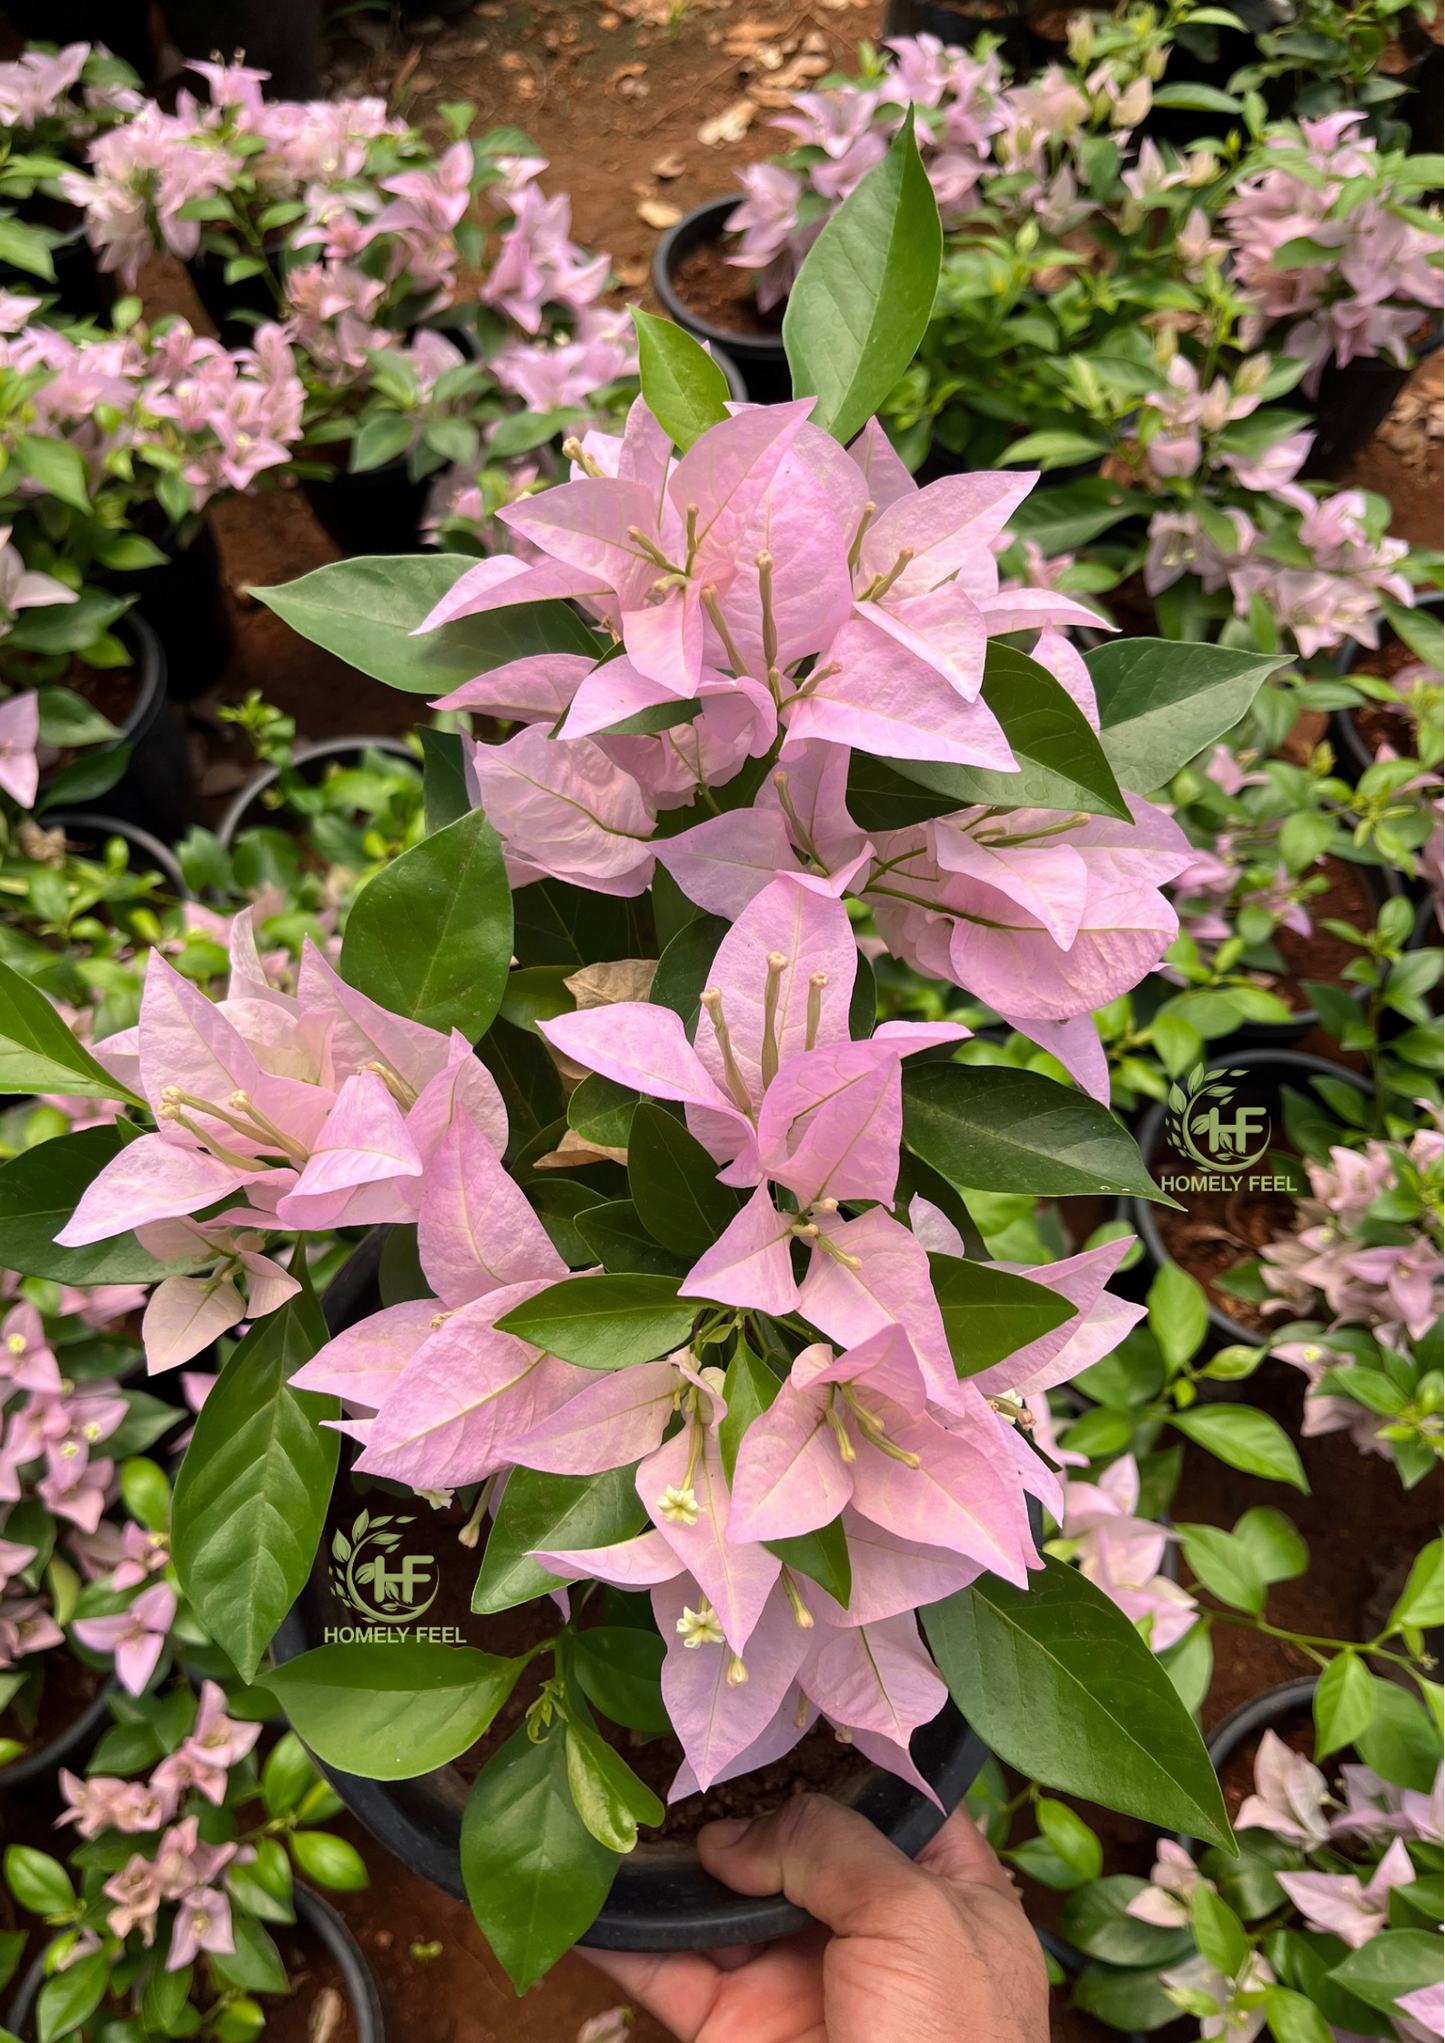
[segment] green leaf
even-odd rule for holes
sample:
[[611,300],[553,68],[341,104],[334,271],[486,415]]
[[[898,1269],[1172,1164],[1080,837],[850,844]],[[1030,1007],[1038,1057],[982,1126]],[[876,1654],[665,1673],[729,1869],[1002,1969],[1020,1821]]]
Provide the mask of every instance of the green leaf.
[[1267,1588],[1248,1547],[1232,1534],[1209,1524],[1179,1524],[1177,1528],[1183,1540],[1184,1559],[1199,1582],[1221,1601],[1234,1608],[1258,1615],[1264,1611]]
[[499,1016],[478,1046],[478,1053],[496,1081],[506,1106],[511,1137],[508,1158],[563,1118],[565,1099],[557,1069],[538,1036],[514,1026]]
[[690,1032],[700,1010],[700,993],[705,988],[712,961],[730,925],[719,917],[697,916],[683,927],[665,946],[649,994],[650,1003],[667,1007],[679,1015]]
[[647,1521],[635,1488],[635,1464],[591,1476],[561,1476],[516,1467],[509,1476],[488,1539],[472,1600],[473,1611],[490,1615],[557,1588],[559,1580],[530,1556],[534,1550],[572,1550],[612,1544],[639,1533]]
[[417,638],[410,635],[475,562],[462,554],[358,557],[326,565],[288,584],[249,590],[299,633],[370,676],[406,692],[435,696],[450,692],[476,676],[518,658],[551,651],[596,655],[602,647],[574,610],[564,602],[518,605],[457,620]]
[[912,361],[932,313],[942,253],[942,234],[932,189],[919,157],[911,108],[887,153],[828,220],[807,256],[789,295],[782,331],[795,396],[819,395],[811,421],[845,444],[866,424]]
[[1050,1557],[1024,1593],[988,1576],[921,1613],[934,1657],[964,1717],[1001,1760],[1043,1785],[1233,1849],[1233,1841],[1220,1789],[1198,1730],[1147,1645],[1123,1613],[1076,1570]]
[[718,1182],[716,1162],[682,1122],[655,1104],[643,1100],[634,1113],[628,1147],[629,1187],[639,1216],[646,1228],[664,1247],[695,1261],[715,1242],[741,1209],[742,1195]]
[[598,1074],[587,1074],[567,1099],[567,1124],[586,1140],[602,1147],[627,1148],[638,1094],[631,1089]]
[[560,1725],[535,1745],[524,1725],[491,1758],[474,1783],[462,1822],[461,1867],[474,1917],[519,1994],[553,1965],[590,1926],[608,1895],[619,1856],[596,1841],[578,1815],[569,1786],[565,1734]]
[[629,1625],[599,1625],[577,1632],[573,1648],[573,1666],[578,1682],[589,1701],[611,1721],[647,1735],[663,1735],[671,1730],[670,1718],[661,1697],[660,1678],[665,1649],[662,1639],[654,1632]]
[[1041,1831],[1056,1855],[1073,1874],[1078,1883],[1097,1880],[1102,1872],[1103,1858],[1102,1845],[1093,1830],[1067,1805],[1048,1797],[1040,1797],[1035,1810]]
[[1354,1652],[1344,1651],[1335,1656],[1321,1672],[1312,1702],[1316,1731],[1315,1759],[1321,1760],[1330,1753],[1352,1744],[1374,1719],[1376,1700],[1373,1680],[1364,1662]]
[[280,1738],[267,1757],[262,1772],[262,1793],[268,1815],[275,1819],[296,1812],[319,1778],[309,1756],[296,1734],[288,1731]]
[[1282,1427],[1265,1413],[1249,1406],[1218,1403],[1170,1414],[1170,1422],[1190,1439],[1230,1466],[1247,1473],[1285,1482],[1308,1494],[1309,1486],[1297,1451]]
[[323,1645],[275,1668],[266,1677],[266,1686],[278,1697],[298,1734],[323,1762],[372,1780],[410,1779],[447,1763],[480,1739],[513,1689],[526,1661],[418,1640]]
[[1197,82],[1188,82],[1169,85],[1155,86],[1152,103],[1157,107],[1176,108],[1236,115],[1242,111],[1242,101],[1217,87]]
[[1059,1923],[1060,1933],[1084,1955],[1119,1966],[1149,1966],[1157,1968],[1177,1962],[1194,1948],[1188,1929],[1164,1929],[1129,1915],[1126,1904],[1149,1889],[1149,1881],[1129,1875],[1110,1875],[1072,1893],[1064,1903]]
[[67,688],[54,686],[38,688],[39,734],[42,743],[62,748],[92,745],[121,737],[120,730],[83,698]]
[[1334,2033],[1319,2008],[1307,1996],[1276,1984],[1266,1988],[1264,2003],[1267,2023],[1277,2043],[1333,2043]]
[[56,237],[48,230],[33,226],[7,213],[0,213],[0,260],[46,282],[55,283],[55,275],[51,250]]
[[44,491],[84,514],[88,514],[91,508],[85,464],[78,448],[67,440],[57,437],[42,437],[21,433],[15,441],[15,456]]
[[1142,638],[1119,638],[1085,655],[1097,698],[1102,745],[1122,785],[1143,794],[1151,794],[1244,716],[1265,678],[1286,663],[1285,655],[1261,655],[1217,645]]
[[677,1256],[657,1243],[643,1224],[632,1201],[626,1200],[593,1205],[577,1217],[577,1229],[594,1258],[609,1272],[653,1274],[682,1278],[694,1259]]
[[1171,1262],[1162,1265],[1151,1284],[1148,1295],[1149,1324],[1167,1364],[1174,1370],[1182,1368],[1200,1347],[1208,1329],[1208,1299],[1198,1282],[1179,1266]]
[[1097,437],[1067,430],[1046,430],[1029,434],[1007,446],[999,457],[1000,465],[1028,464],[1045,470],[1097,461],[1108,451],[1106,443]]
[[413,436],[413,423],[410,418],[393,412],[382,412],[362,422],[351,442],[349,467],[352,473],[372,472],[408,452]]
[[1097,1192],[1132,1192],[1170,1205],[1144,1170],[1135,1142],[1106,1108],[1081,1093],[1028,1070],[918,1062],[903,1067],[904,1144],[957,1188],[1050,1195]]
[[575,1716],[568,1721],[565,1734],[568,1781],[574,1804],[591,1836],[612,1851],[625,1854],[636,1845],[638,1824],[660,1825],[666,1815],[663,1804],[622,1759],[590,1726]]
[[643,400],[679,451],[685,453],[706,430],[728,417],[726,407],[730,392],[725,374],[700,343],[679,326],[632,306],[631,312],[638,339],[639,369]]
[[929,1268],[956,1371],[961,1378],[975,1375],[1073,1318],[1077,1310],[1072,1302],[1047,1287],[988,1264],[930,1252]]
[[85,652],[95,644],[136,600],[131,596],[114,595],[96,586],[86,586],[72,603],[36,607],[23,612],[6,638],[7,651],[22,650],[48,654]]
[[471,1042],[483,1035],[496,1015],[506,986],[513,939],[511,895],[498,838],[481,811],[472,811],[401,855],[369,882],[351,909],[338,967],[344,980],[391,1011],[443,1032],[457,1027]]
[[1119,1968],[1091,1960],[1077,1977],[1070,2004],[1119,2030],[1149,2032],[1179,2020],[1180,2010],[1168,1997],[1155,1970],[1147,1968]]
[[100,2004],[110,1983],[112,1962],[105,1950],[91,1952],[46,1981],[39,1994],[36,2005],[36,2032],[40,2043],[49,2043],[77,2031]]
[[851,1559],[842,1520],[840,1516],[814,1531],[763,1542],[769,1550],[788,1567],[816,1582],[846,1610],[851,1596]]
[[6,1266],[23,1274],[76,1286],[159,1282],[168,1267],[144,1250],[130,1231],[82,1248],[61,1248],[52,1239],[70,1218],[83,1192],[103,1167],[126,1146],[114,1126],[102,1126],[54,1138],[22,1151],[0,1168],[0,1234]]
[[28,1911],[43,1918],[64,1914],[76,1907],[76,1896],[69,1877],[63,1865],[49,1854],[19,1843],[6,1846],[4,1857],[5,1878],[13,1897]]
[[1292,1579],[1304,1573],[1309,1565],[1308,1547],[1295,1526],[1284,1514],[1269,1506],[1256,1506],[1245,1512],[1235,1524],[1234,1535],[1249,1551],[1262,1581],[1267,1584]]
[[[1445,1621],[1441,1601],[1445,1594],[1445,1544],[1438,1537],[1423,1548],[1414,1561],[1404,1588],[1391,1613],[1386,1629],[1391,1632],[1401,1626],[1411,1626],[1422,1629],[1437,1628]],[[0,1185],[4,1174],[0,1172]]]
[[[82,754],[60,769],[45,785],[36,804],[36,814],[70,804],[85,805],[109,791],[122,778],[129,764],[130,748],[127,743]],[[108,1096],[122,1097],[122,1089],[112,1081]]]
[[1237,1978],[1249,1955],[1250,1941],[1239,1919],[1231,1908],[1204,1882],[1195,1891],[1191,1906],[1192,1925],[1196,1943],[1201,1953],[1217,1971],[1230,1981]]
[[638,1274],[602,1274],[562,1280],[515,1307],[496,1322],[499,1330],[517,1335],[558,1358],[588,1368],[614,1371],[670,1352],[687,1337],[699,1308],[698,1302],[677,1298],[677,1279]]
[[1430,1792],[1439,1761],[1440,1738],[1434,1722],[1420,1701],[1395,1683],[1375,1677],[1375,1712],[1368,1726],[1356,1735],[1355,1747],[1360,1759],[1391,1784],[1423,1793]]
[[225,1985],[250,1993],[285,1994],[291,1990],[286,1970],[273,1939],[259,1921],[239,1910],[232,1910],[234,1950],[228,1954],[210,1953],[211,1967],[218,1981]]
[[370,1881],[364,1861],[353,1845],[338,1836],[315,1830],[298,1830],[291,1836],[290,1845],[299,1870],[316,1884],[334,1891],[349,1892],[360,1891],[369,1887]]
[[738,1452],[744,1436],[754,1420],[769,1409],[780,1389],[779,1378],[753,1350],[745,1337],[740,1337],[725,1376],[723,1397],[728,1410],[719,1427],[719,1447],[728,1483],[732,1484]]
[[0,1094],[39,1094],[48,1092],[120,1100],[143,1107],[146,1103],[110,1076],[84,1048],[45,995],[9,966],[0,962]]
[[417,733],[423,749],[423,792],[425,827],[429,836],[466,817],[471,808],[466,786],[461,739],[457,733],[437,730],[429,726],[417,726]]
[[1333,1967],[1328,1976],[1370,2007],[1393,2017],[1399,1996],[1440,1980],[1440,1937],[1421,1930],[1385,1930]]
[[176,1483],[173,1507],[173,1557],[184,1592],[206,1629],[246,1679],[253,1680],[265,1649],[309,1575],[322,1529],[338,1459],[339,1435],[319,1422],[338,1413],[336,1399],[292,1391],[288,1380],[330,1338],[315,1299],[305,1290],[256,1325],[232,1353],[199,1416]]
[[[927,790],[954,809],[981,803],[1105,814],[1129,823],[1133,820],[1103,746],[1079,708],[1054,676],[1032,659],[997,639],[988,645],[981,697],[999,720],[1019,766],[1017,772],[913,761],[883,761],[884,769]],[[872,815],[854,810],[863,827],[899,827]],[[864,767],[858,776],[862,785],[879,777]]]

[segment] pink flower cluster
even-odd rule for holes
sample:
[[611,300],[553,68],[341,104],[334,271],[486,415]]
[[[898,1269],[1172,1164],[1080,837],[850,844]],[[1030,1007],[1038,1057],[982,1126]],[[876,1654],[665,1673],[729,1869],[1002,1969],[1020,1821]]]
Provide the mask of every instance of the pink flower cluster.
[[1156,1653],[1166,1650],[1190,1631],[1198,1611],[1194,1598],[1161,1571],[1171,1534],[1161,1524],[1136,1516],[1140,1486],[1138,1465],[1132,1454],[1124,1454],[1104,1469],[1096,1482],[1067,1481],[1064,1487],[1063,1538],[1075,1546],[1072,1557],[1088,1579],[1096,1583],[1135,1623],[1149,1620],[1149,1641]]
[[186,1796],[194,1791],[219,1807],[225,1798],[229,1772],[254,1748],[262,1726],[228,1719],[224,1691],[208,1680],[203,1686],[194,1728],[177,1750],[158,1763],[147,1783],[97,1775],[83,1780],[63,1770],[58,1778],[69,1808],[57,1821],[75,1824],[82,1837],[94,1840],[111,1831],[133,1836],[163,1830],[150,1854],[135,1853],[101,1890],[113,1904],[106,1925],[121,1940],[139,1929],[145,1948],[154,1944],[160,1910],[165,1903],[177,1906],[166,1969],[177,1970],[191,1962],[200,1950],[226,1954],[234,1949],[229,1896],[216,1882],[225,1869],[248,1854],[233,1842],[214,1846],[201,1842],[197,1815],[174,1820]]
[[[1397,191],[1388,158],[1381,158],[1374,140],[1356,133],[1365,113],[1345,110],[1272,131],[1266,143],[1265,167],[1243,177],[1221,216],[1235,243],[1235,274],[1253,310],[1244,328],[1248,346],[1281,321],[1292,322],[1283,336],[1283,352],[1311,363],[1305,389],[1315,392],[1323,366],[1332,355],[1343,364],[1357,357],[1387,356],[1403,364],[1409,360],[1408,342],[1427,311],[1441,309],[1445,284],[1438,258],[1438,237],[1400,215],[1400,206],[1414,191]],[[1281,249],[1300,240],[1315,248],[1292,265],[1277,261]]]
[[[735,1219],[681,1282],[680,1296],[735,1309],[800,1316],[815,1333],[744,1436],[730,1471],[718,1431],[727,1411],[723,1375],[688,1351],[605,1375],[564,1363],[497,1325],[502,1316],[567,1272],[499,1154],[506,1131],[486,1128],[460,1103],[423,1180],[418,1251],[435,1297],[388,1308],[332,1341],[292,1379],[298,1387],[341,1396],[363,1450],[357,1468],[436,1496],[516,1466],[580,1476],[639,1463],[635,1484],[650,1527],[611,1548],[538,1551],[554,1574],[649,1590],[667,1647],[662,1694],[687,1754],[674,1797],[748,1770],[788,1751],[821,1712],[845,1739],[917,1784],[907,1739],[945,1700],[912,1613],[988,1569],[1020,1585],[1036,1561],[1024,1501],[1032,1493],[1062,1518],[1060,1485],[1017,1428],[1024,1397],[1039,1395],[1111,1349],[1139,1312],[1104,1291],[1124,1246],[1118,1242],[1027,1274],[1073,1308],[1060,1327],[971,1379],[959,1381],[933,1290],[928,1253],[959,1254],[963,1245],[939,1211],[915,1200],[907,1227],[891,1215],[899,1167],[902,1058],[964,1033],[954,1024],[885,1023],[869,1041],[850,1040],[847,1019],[858,950],[845,909],[826,885],[803,874],[775,877],[743,908],[712,962],[695,1044],[671,1009],[631,1000],[583,1008],[540,1025],[550,1045],[572,1063],[683,1106],[690,1128],[720,1166],[720,1180],[750,1193]],[[853,1577],[847,1609],[781,1564],[766,1542],[816,1530],[841,1516]],[[879,1202],[846,1219],[840,1201]],[[808,1256],[801,1281],[792,1268],[795,1247]]]
[[[606,893],[641,894],[659,859],[687,896],[707,911],[734,917],[779,873],[796,873],[834,899],[849,891],[870,905],[887,945],[921,971],[961,983],[1060,1058],[1103,1098],[1108,1078],[1089,1013],[1137,983],[1173,940],[1178,921],[1159,891],[1194,855],[1167,812],[1131,797],[1131,823],[1022,810],[1001,818],[981,807],[869,841],[845,807],[849,752],[1012,770],[1013,752],[980,691],[989,634],[1040,628],[1035,654],[1098,726],[1089,673],[1062,630],[1097,614],[1048,588],[1001,590],[993,544],[1035,477],[1006,474],[949,477],[919,491],[874,421],[847,452],[806,420],[811,401],[738,410],[673,464],[666,436],[639,399],[621,439],[593,432],[582,442],[572,481],[498,514],[534,557],[494,556],[467,572],[421,627],[546,596],[577,598],[616,633],[623,655],[598,665],[580,655],[541,655],[505,664],[445,697],[437,707],[485,711],[523,726],[502,744],[472,744],[468,764],[475,796],[501,834],[514,885],[548,874]],[[780,763],[748,807],[659,839],[656,819],[770,750],[782,732]],[[619,721],[676,702],[680,720],[658,735],[612,735]]]
[[[1237,616],[1246,616],[1258,595],[1306,658],[1339,645],[1347,636],[1370,648],[1377,644],[1382,594],[1408,606],[1414,602],[1411,584],[1399,567],[1409,550],[1406,541],[1373,535],[1368,528],[1368,506],[1364,491],[1347,488],[1320,499],[1292,481],[1272,481],[1269,494],[1298,515],[1290,535],[1313,556],[1310,567],[1281,564],[1267,532],[1236,504],[1221,509],[1236,538],[1232,550],[1222,550],[1217,537],[1218,515],[1207,529],[1198,511],[1190,508],[1156,512],[1150,522],[1144,581],[1147,592],[1156,596],[1186,573],[1197,574],[1206,593],[1228,586]],[[1298,449],[1292,474],[1308,450]]]
[[1008,113],[1002,68],[995,52],[979,60],[928,35],[888,41],[895,60],[892,69],[877,82],[799,94],[773,125],[794,136],[799,147],[823,152],[804,171],[765,161],[737,172],[747,197],[730,218],[729,227],[743,236],[732,262],[758,272],[757,300],[765,311],[784,297],[826,214],[818,199],[832,206],[847,197],[881,158],[912,103],[920,149],[946,225],[963,212],[986,167],[991,139],[1007,128],[1022,150],[1027,113],[1018,105]]
[[[1422,1221],[1411,1241],[1366,1247],[1361,1234],[1370,1209],[1381,1195],[1397,1187],[1406,1168],[1427,1180],[1433,1172],[1438,1197],[1439,1167],[1445,1140],[1435,1129],[1421,1129],[1404,1144],[1371,1140],[1361,1150],[1333,1147],[1329,1164],[1307,1163],[1313,1196],[1298,1201],[1295,1232],[1262,1248],[1263,1278],[1277,1300],[1266,1309],[1307,1315],[1322,1294],[1335,1322],[1368,1325],[1387,1347],[1420,1339],[1442,1310],[1441,1281],[1445,1271],[1437,1230]],[[1345,1420],[1329,1397],[1306,1398],[1306,1434],[1336,1430]],[[1331,1363],[1328,1359],[1294,1352],[1294,1346],[1276,1350],[1311,1374],[1312,1385]],[[1351,1402],[1347,1414],[1351,1422],[1366,1416]]]

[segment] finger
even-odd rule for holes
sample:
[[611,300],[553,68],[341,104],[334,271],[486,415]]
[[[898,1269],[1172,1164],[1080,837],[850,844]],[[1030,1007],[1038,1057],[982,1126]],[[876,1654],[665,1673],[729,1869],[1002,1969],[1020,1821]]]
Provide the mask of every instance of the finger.
[[671,1955],[606,1951],[579,1945],[579,1952],[588,1962],[616,1981],[628,1995],[672,2030],[682,2043],[692,2043],[712,2010],[723,1979],[710,1958],[700,1952]]
[[920,1867],[952,1884],[987,1885],[1017,1903],[1019,1897],[1007,1873],[989,1844],[979,1831],[965,1805],[961,1805],[950,1816],[938,1833],[920,1851],[917,1862]]
[[840,1934],[886,1933],[889,1920],[916,1898],[923,1875],[866,1818],[825,1796],[805,1795],[793,1798],[778,1811],[745,1824],[733,1820],[704,1827],[697,1843],[706,1870],[737,1891],[760,1895],[780,1892]]

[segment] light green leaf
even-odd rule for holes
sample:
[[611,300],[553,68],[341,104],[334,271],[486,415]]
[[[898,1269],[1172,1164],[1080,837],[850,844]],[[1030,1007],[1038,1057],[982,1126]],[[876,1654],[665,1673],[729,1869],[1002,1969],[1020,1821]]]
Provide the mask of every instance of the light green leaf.
[[576,1808],[591,1836],[614,1852],[627,1853],[636,1845],[638,1824],[659,1825],[666,1815],[663,1804],[622,1759],[590,1726],[574,1716],[566,1725],[566,1754],[569,1785]]
[[1354,1652],[1341,1652],[1326,1665],[1318,1680],[1313,1701],[1317,1760],[1354,1743],[1357,1737],[1368,1729],[1377,1709],[1374,1682],[1364,1662]]
[[639,367],[643,400],[680,452],[685,453],[706,430],[728,417],[726,407],[730,394],[725,374],[700,343],[678,325],[631,306],[631,312],[638,339]]
[[1182,1369],[1199,1348],[1208,1329],[1208,1300],[1201,1286],[1181,1267],[1171,1262],[1163,1264],[1152,1282],[1148,1294],[1149,1324],[1167,1364],[1174,1370]]
[[1309,1486],[1297,1450],[1277,1422],[1254,1407],[1219,1403],[1170,1414],[1170,1424],[1230,1466],[1255,1475],[1286,1482],[1308,1495]]
[[1442,1610],[1442,1599],[1445,1595],[1445,1544],[1437,1537],[1417,1554],[1404,1588],[1391,1613],[1387,1630],[1409,1625],[1421,1629],[1438,1628],[1445,1620]]
[[145,1102],[109,1075],[79,1041],[45,995],[9,966],[0,962],[0,1094],[37,1094],[50,1092],[118,1100],[144,1107]]
[[828,220],[808,254],[790,292],[782,331],[795,396],[819,395],[811,421],[845,444],[867,423],[913,359],[932,313],[942,253],[942,233],[934,194],[919,157],[911,108],[885,155]]
[[1440,1937],[1421,1930],[1385,1930],[1333,1967],[1328,1976],[1357,1998],[1382,2013],[1393,2016],[1400,1996],[1439,1981],[1441,1966]]

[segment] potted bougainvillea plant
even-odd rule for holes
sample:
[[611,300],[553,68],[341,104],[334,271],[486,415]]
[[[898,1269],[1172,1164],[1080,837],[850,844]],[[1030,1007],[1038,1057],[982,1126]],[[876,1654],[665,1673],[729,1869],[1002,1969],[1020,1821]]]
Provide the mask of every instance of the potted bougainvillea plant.
[[[8,1088],[117,1098],[114,1125],[52,1142],[37,1237],[84,1260],[135,1229],[165,1266],[170,1360],[234,1325],[243,1288],[250,1325],[200,1412],[175,1488],[172,1554],[188,1602],[243,1676],[274,1695],[325,1767],[403,1784],[511,1731],[474,1772],[459,1858],[478,1920],[519,1988],[590,1929],[625,1858],[665,1809],[642,1773],[654,1732],[681,1740],[675,1798],[776,1763],[822,1718],[838,1742],[929,1794],[909,1743],[950,1701],[995,1753],[1039,1781],[1231,1849],[1225,1806],[1194,1722],[1138,1629],[1077,1569],[1040,1553],[1029,1502],[1063,1513],[1042,1393],[1107,1353],[1142,1310],[1107,1292],[1123,1240],[1027,1272],[986,1259],[959,1192],[1159,1196],[1114,1116],[1092,1012],[1152,969],[1178,926],[1161,890],[1194,854],[1154,792],[1242,716],[1273,658],[1138,638],[1081,656],[1067,634],[1097,616],[1051,590],[1001,588],[993,549],[1033,477],[989,472],[916,487],[872,417],[915,349],[934,301],[941,233],[909,124],[814,244],[792,290],[784,329],[796,396],[776,406],[737,406],[702,347],[639,313],[642,392],[621,433],[570,443],[571,479],[502,513],[513,552],[342,562],[260,595],[299,631],[447,714],[424,733],[427,837],[372,876],[352,907],[335,969],[312,947],[283,991],[237,917],[228,996],[214,1003],[152,952],[138,1026],[88,1052],[16,974],[0,973],[0,1076]],[[959,985],[1051,1054],[1059,1076],[956,1062],[960,1025],[876,1021],[867,956],[883,949]],[[328,1339],[307,1250],[382,1226],[383,1305]],[[271,1640],[316,1571],[349,1585],[333,1637],[271,1665]],[[367,1504],[328,1519],[345,1437]]]

